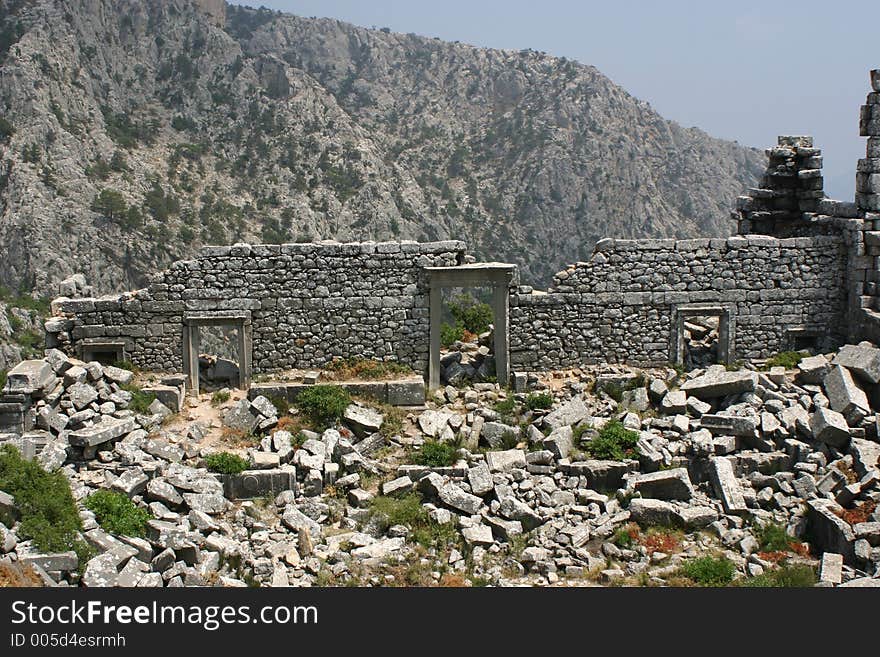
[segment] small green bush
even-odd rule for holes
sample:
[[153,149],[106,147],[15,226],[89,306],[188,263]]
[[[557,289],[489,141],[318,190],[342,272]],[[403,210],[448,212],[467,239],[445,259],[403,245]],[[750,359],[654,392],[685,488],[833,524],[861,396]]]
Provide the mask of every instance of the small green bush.
[[620,527],[615,532],[612,541],[615,545],[621,548],[627,549],[633,546],[634,542],[635,542],[631,532],[627,527]]
[[507,398],[498,402],[493,406],[493,410],[499,415],[501,420],[508,423],[513,420],[516,406],[516,401],[513,396]]
[[459,543],[459,535],[455,528],[454,523],[439,524],[432,521],[422,505],[420,496],[416,493],[411,493],[398,497],[376,496],[371,503],[371,514],[378,519],[384,530],[393,525],[405,525],[411,529],[411,540],[427,548],[442,548]]
[[307,439],[307,436],[301,431],[291,436],[290,441],[291,446],[295,449],[301,448],[304,443]]
[[456,448],[453,444],[432,440],[427,440],[422,446],[421,450],[417,452],[414,458],[417,464],[423,465],[429,467],[440,467],[451,466],[455,461]]
[[2,369],[0,369],[0,390],[1,390],[5,387],[7,380],[8,370]]
[[810,356],[809,352],[805,351],[784,351],[775,355],[766,361],[765,369],[769,369],[776,366],[781,366],[787,369],[794,369],[803,358]]
[[67,479],[61,471],[47,472],[35,462],[23,459],[19,451],[11,445],[5,445],[0,448],[0,489],[11,495],[21,513],[21,522],[18,534],[21,538],[33,540],[35,546],[39,551],[56,552],[74,549],[78,545],[77,534],[82,528],[82,523]]
[[755,528],[754,533],[758,541],[761,551],[767,552],[786,551],[791,550],[791,544],[797,540],[786,532],[786,528],[777,523],[770,522]]
[[151,519],[151,514],[145,509],[137,507],[124,493],[106,490],[99,490],[85,499],[85,506],[95,513],[95,518],[101,527],[112,534],[135,537],[143,537],[146,533],[147,521]]
[[323,428],[333,424],[341,418],[345,410],[351,404],[351,398],[347,390],[339,386],[322,384],[309,387],[302,390],[294,403],[299,410],[311,421],[316,428]]
[[249,464],[247,460],[238,455],[228,452],[219,452],[207,455],[205,459],[208,470],[212,472],[231,475],[240,473],[248,468]]
[[525,402],[525,406],[530,410],[546,410],[551,408],[554,400],[550,393],[542,392],[544,393],[533,393],[528,395]]
[[742,586],[749,587],[785,587],[789,588],[806,587],[813,587],[817,581],[816,571],[811,566],[804,564],[784,564],[780,568],[768,571],[761,575],[743,581]]
[[120,386],[132,395],[129,403],[128,408],[137,414],[145,415],[149,415],[149,407],[156,398],[155,394],[142,391],[138,386],[131,384]]
[[125,360],[118,360],[113,362],[112,366],[115,367],[133,372],[137,372],[137,368],[131,361]]
[[222,405],[224,403],[228,402],[231,396],[230,392],[227,390],[220,390],[213,393],[211,399],[211,405],[215,407]]
[[464,338],[464,328],[459,325],[451,325],[447,323],[443,323],[441,326],[441,345],[444,347],[448,347],[461,340]]
[[584,448],[589,454],[598,459],[620,460],[637,457],[639,453],[637,447],[639,436],[637,432],[626,429],[620,421],[614,420],[609,422],[598,432],[598,436],[592,440],[585,443]]
[[716,587],[729,585],[732,581],[735,571],[735,567],[732,561],[722,557],[718,558],[710,556],[706,556],[685,562],[680,569],[680,574],[701,586],[711,586]]

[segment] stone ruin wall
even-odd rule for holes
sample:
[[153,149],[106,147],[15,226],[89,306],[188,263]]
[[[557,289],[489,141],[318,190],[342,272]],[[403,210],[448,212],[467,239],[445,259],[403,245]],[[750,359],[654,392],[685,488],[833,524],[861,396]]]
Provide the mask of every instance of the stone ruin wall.
[[[510,366],[517,370],[544,370],[604,361],[646,365],[674,361],[672,336],[677,308],[695,304],[721,306],[730,313],[731,360],[764,357],[792,347],[792,330],[814,335],[818,349],[832,349],[845,341],[880,340],[880,70],[871,71],[872,90],[860,112],[860,133],[867,137],[866,158],[858,161],[855,204],[825,199],[821,176],[822,156],[809,137],[780,137],[778,145],[767,150],[768,168],[759,185],[737,200],[738,236],[719,239],[675,240],[602,240],[589,262],[576,264],[559,273],[548,293],[536,293],[527,287],[511,287],[509,299]],[[146,289],[110,298],[55,301],[55,317],[47,323],[48,343],[78,355],[86,341],[123,340],[130,359],[144,369],[175,371],[182,369],[182,324],[190,313],[239,313],[249,317],[253,334],[253,372],[316,367],[339,355],[399,360],[421,373],[427,370],[430,320],[426,266],[454,266],[466,260],[462,241],[430,243],[309,244],[208,247],[194,260],[177,262]]]
[[781,239],[764,236],[737,236],[726,239],[658,240],[602,240],[590,261],[579,263],[556,275],[553,287],[546,293],[520,293],[511,296],[510,327],[511,364],[514,369],[536,370],[603,362],[616,362],[637,365],[659,365],[674,361],[670,341],[676,307],[691,304],[719,306],[729,308],[733,341],[732,359],[759,358],[790,348],[788,329],[804,328],[819,334],[823,348],[835,346],[843,340],[847,252],[842,235]]
[[292,368],[314,368],[337,356],[363,356],[369,358],[398,360],[419,372],[427,370],[429,319],[428,287],[424,267],[459,265],[464,259],[464,243],[456,241],[421,243],[410,242],[337,244],[236,245],[229,247],[205,247],[196,259],[176,262],[142,290],[110,297],[56,300],[52,305],[56,316],[46,324],[50,343],[78,356],[89,343],[123,341],[128,359],[145,370],[182,371],[182,325],[189,316],[245,316],[250,319],[252,336],[252,366],[255,373]]

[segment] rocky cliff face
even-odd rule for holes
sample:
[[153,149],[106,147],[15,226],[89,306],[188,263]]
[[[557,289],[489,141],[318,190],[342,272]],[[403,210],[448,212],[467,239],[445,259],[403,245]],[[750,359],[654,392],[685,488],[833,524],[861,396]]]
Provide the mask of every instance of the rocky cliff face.
[[82,271],[101,293],[141,286],[149,273],[205,244],[266,241],[462,238],[479,257],[519,263],[524,281],[543,286],[563,265],[586,257],[602,236],[676,237],[730,234],[728,211],[735,197],[754,181],[762,166],[760,153],[667,121],[589,66],[539,53],[490,50],[341,23],[229,6],[209,0],[0,0],[0,282],[9,287],[53,294],[56,281]]

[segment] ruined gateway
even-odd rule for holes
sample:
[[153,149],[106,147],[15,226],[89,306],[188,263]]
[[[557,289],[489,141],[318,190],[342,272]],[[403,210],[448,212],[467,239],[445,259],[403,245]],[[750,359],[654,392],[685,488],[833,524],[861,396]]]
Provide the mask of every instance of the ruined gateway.
[[[809,538],[809,548],[823,584],[871,585],[880,581],[880,490],[877,401],[880,397],[880,348],[880,305],[880,71],[871,71],[872,90],[861,114],[860,133],[868,137],[867,158],[859,160],[855,204],[824,198],[820,152],[809,137],[779,137],[760,188],[737,200],[737,235],[712,240],[601,240],[590,259],[558,273],[547,292],[521,286],[514,264],[474,262],[461,241],[212,246],[156,275],[146,289],[109,297],[55,299],[46,327],[48,357],[12,369],[0,407],[0,436],[49,467],[63,467],[80,501],[96,487],[122,492],[152,512],[147,539],[113,538],[86,515],[85,535],[101,552],[87,563],[81,582],[91,585],[240,585],[245,576],[221,564],[219,555],[242,554],[246,577],[263,584],[388,583],[387,560],[428,559],[407,541],[411,528],[374,521],[372,501],[420,490],[432,526],[453,523],[463,546],[442,554],[446,569],[503,584],[524,577],[542,583],[589,576],[604,582],[644,576],[651,583],[674,583],[689,556],[722,548],[741,578],[770,576],[778,568],[761,528],[777,522],[796,539]],[[384,398],[413,411],[391,438],[380,431],[387,418],[365,401],[349,404],[337,425],[320,432],[304,428],[294,449],[290,432],[276,429],[280,411],[266,398],[276,371],[319,369],[338,356],[404,363],[425,380]],[[218,478],[203,468],[205,426],[163,430],[164,419],[186,408],[185,394],[199,397],[199,328],[214,325],[233,327],[238,341],[241,393],[225,409],[224,423],[259,440],[247,450],[251,470]],[[497,383],[440,388],[440,306],[443,287],[491,287]],[[79,583],[74,553],[37,554],[1,524],[4,551],[36,567],[52,582]],[[677,373],[693,317],[712,317],[717,329],[716,366]],[[164,375],[148,415],[132,413],[125,391],[134,374],[96,361],[124,361]],[[590,450],[604,428],[619,422],[639,443],[614,459]],[[453,443],[461,448],[446,466],[406,460],[429,442]],[[275,521],[248,520],[239,500],[275,494]],[[698,532],[664,539],[669,555],[639,534],[658,526],[713,531],[717,545]],[[810,350],[795,368],[759,371],[755,364],[781,352]],[[410,449],[394,467],[376,455],[388,446]],[[324,533],[326,523],[347,532]]]

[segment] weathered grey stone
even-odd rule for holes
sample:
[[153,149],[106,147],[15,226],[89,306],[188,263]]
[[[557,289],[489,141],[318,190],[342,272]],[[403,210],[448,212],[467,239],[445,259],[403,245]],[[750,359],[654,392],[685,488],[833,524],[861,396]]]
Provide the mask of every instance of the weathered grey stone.
[[183,498],[186,503],[191,509],[212,515],[216,515],[225,512],[229,506],[228,501],[221,495],[214,493],[184,493]]
[[147,483],[146,492],[148,499],[157,500],[167,505],[178,506],[183,504],[184,499],[174,486],[161,479],[152,479]]
[[819,578],[819,582],[827,582],[831,584],[840,584],[842,580],[843,557],[840,553],[824,552],[820,561]]
[[24,360],[7,372],[6,390],[11,393],[30,393],[45,389],[55,381],[55,374],[50,364],[44,360]]
[[661,409],[668,414],[677,414],[684,413],[686,409],[687,399],[687,395],[685,391],[681,390],[670,390],[665,395],[661,401]]
[[686,469],[680,468],[666,470],[633,476],[628,481],[628,487],[645,497],[668,500],[689,500],[693,495],[693,487]]
[[721,499],[725,514],[740,515],[748,513],[748,508],[744,499],[741,485],[734,475],[733,467],[729,459],[721,457],[714,457],[710,459],[709,468],[710,479],[717,496]]
[[103,373],[104,377],[115,383],[122,385],[127,385],[131,383],[134,377],[134,373],[131,371],[117,367],[111,366],[105,366],[103,369]]
[[544,417],[543,424],[552,430],[564,426],[572,426],[588,418],[590,413],[581,396],[575,396],[569,401],[562,404]]
[[485,422],[482,427],[480,434],[481,440],[493,448],[497,448],[502,447],[507,439],[512,437],[514,440],[518,440],[520,436],[520,428],[497,422]]
[[366,435],[378,432],[381,427],[383,422],[383,415],[371,409],[354,404],[350,404],[346,409],[343,416],[343,419],[347,426],[360,438],[364,438]]
[[24,563],[32,563],[38,565],[46,571],[57,571],[66,572],[75,571],[79,566],[79,561],[76,552],[72,551],[47,554],[35,553],[23,554],[18,557]]
[[437,438],[442,437],[444,432],[448,427],[449,420],[453,414],[444,411],[426,410],[418,416],[417,422],[423,433],[430,437]]
[[98,399],[98,393],[96,389],[87,383],[75,383],[67,389],[67,394],[70,400],[73,404],[76,410],[82,410]]
[[253,412],[251,404],[247,399],[242,399],[227,410],[223,417],[223,424],[229,428],[247,433],[252,433],[261,421],[260,415]]
[[566,425],[553,430],[542,442],[544,449],[551,451],[557,459],[567,458],[573,447],[573,431],[571,426]]
[[394,537],[380,540],[365,546],[359,547],[351,551],[352,556],[359,559],[372,559],[381,560],[402,549],[405,543],[405,539],[401,537]]
[[850,441],[850,435],[849,428],[843,415],[833,410],[825,408],[817,408],[815,412],[810,416],[810,425],[813,436],[817,440],[836,447],[844,447]]
[[702,416],[700,420],[701,426],[716,435],[753,436],[758,428],[758,418],[751,416],[739,416],[726,413],[720,413],[716,414],[706,414]]
[[675,508],[671,503],[661,500],[646,498],[635,498],[630,501],[628,509],[632,519],[639,524],[645,526],[662,525],[671,526],[675,526],[678,519],[678,515]]
[[849,424],[854,426],[859,424],[870,412],[870,406],[867,396],[863,390],[857,386],[849,370],[839,365],[834,365],[826,375],[823,382],[824,388],[832,410],[841,413]]
[[132,417],[120,419],[114,419],[103,416],[101,422],[93,426],[74,431],[69,434],[69,440],[71,445],[86,447],[100,445],[121,437],[133,431],[137,428],[136,420]]
[[92,558],[87,564],[82,580],[83,584],[87,587],[93,588],[98,587],[113,587],[117,585],[119,575],[113,555],[105,553]]
[[483,462],[468,469],[467,478],[473,494],[480,496],[484,496],[493,490],[494,484],[489,466]]
[[413,482],[409,476],[402,476],[382,484],[382,494],[388,496],[400,494],[408,492],[413,489]]
[[816,384],[821,383],[831,366],[828,360],[821,355],[802,358],[797,365],[799,372],[797,377],[799,381],[803,383]]
[[844,345],[838,352],[833,360],[833,364],[842,366],[850,370],[866,382],[873,384],[880,382],[880,348],[861,344],[859,345]]
[[130,497],[140,494],[145,491],[149,478],[144,472],[141,467],[130,468],[124,471],[113,483],[111,488],[125,494]]
[[854,559],[854,549],[855,535],[850,525],[838,516],[835,511],[840,512],[842,509],[834,501],[826,499],[816,499],[807,501],[807,520],[813,545],[824,552],[832,552],[841,554],[845,562],[852,563]]
[[758,378],[756,373],[747,370],[739,371],[726,371],[723,366],[713,367],[703,375],[685,382],[680,388],[688,394],[703,399],[708,399],[746,392],[754,391]]
[[500,504],[498,512],[501,516],[509,520],[515,520],[520,522],[524,531],[530,531],[540,526],[545,522],[544,518],[525,503],[521,501],[512,495],[508,495],[499,500]]
[[473,526],[464,528],[461,533],[466,543],[470,545],[491,545],[494,541],[492,528],[487,525],[480,524]]
[[306,530],[313,540],[320,540],[322,533],[322,528],[318,523],[307,516],[293,505],[287,505],[282,516],[282,520],[283,524],[293,531]]
[[505,472],[515,468],[526,468],[525,451],[518,449],[512,449],[501,451],[490,451],[486,453],[486,463],[490,472]]
[[439,499],[446,505],[452,508],[471,515],[478,513],[483,504],[483,500],[479,497],[468,493],[452,482],[448,482],[439,488],[438,493]]

